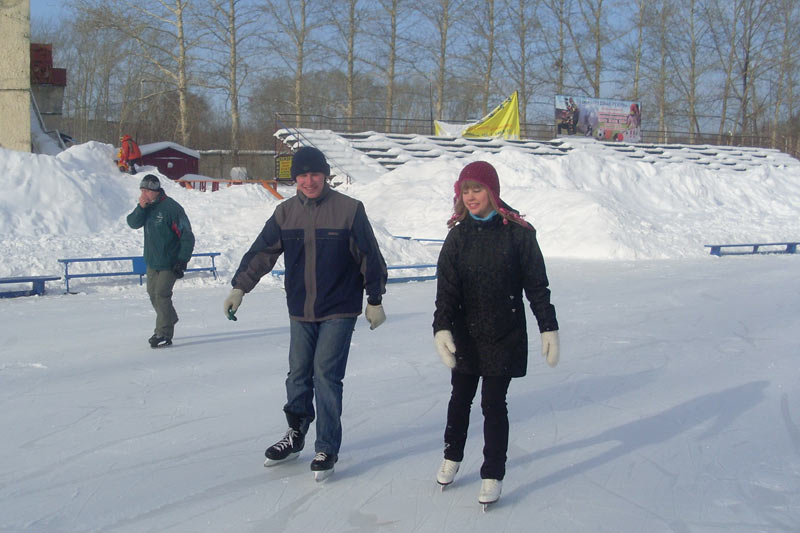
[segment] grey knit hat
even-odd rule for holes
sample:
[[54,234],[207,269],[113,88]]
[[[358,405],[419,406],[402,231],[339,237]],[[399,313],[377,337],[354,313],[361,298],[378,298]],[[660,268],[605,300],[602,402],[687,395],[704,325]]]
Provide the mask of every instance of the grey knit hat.
[[160,182],[156,176],[151,174],[145,175],[140,183],[140,189],[144,189],[148,190],[157,191],[161,189]]

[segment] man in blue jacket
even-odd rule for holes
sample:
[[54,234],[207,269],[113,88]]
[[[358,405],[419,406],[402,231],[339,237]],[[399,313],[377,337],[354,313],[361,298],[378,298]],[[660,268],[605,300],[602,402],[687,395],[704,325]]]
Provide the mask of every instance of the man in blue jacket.
[[284,437],[265,451],[267,467],[297,456],[304,446],[305,436],[316,414],[315,456],[310,466],[318,481],[330,475],[337,460],[342,436],[341,422],[343,381],[354,326],[361,309],[365,289],[368,297],[365,316],[373,330],[386,320],[381,303],[387,279],[387,269],[362,203],[330,188],[327,179],[330,175],[330,168],[323,153],[314,147],[302,147],[292,156],[291,175],[296,182],[297,195],[279,205],[243,258],[232,280],[233,288],[223,304],[227,318],[234,320],[244,294],[250,292],[264,275],[271,271],[280,254],[284,256],[286,293],[290,322],[289,372],[286,380],[287,402],[283,408],[289,427]]

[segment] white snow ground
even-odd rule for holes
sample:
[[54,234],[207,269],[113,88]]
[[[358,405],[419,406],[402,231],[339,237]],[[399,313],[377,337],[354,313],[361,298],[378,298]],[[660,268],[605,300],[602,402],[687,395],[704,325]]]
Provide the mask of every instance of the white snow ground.
[[[507,473],[501,501],[484,515],[477,503],[482,441],[480,408],[474,412],[466,457],[454,484],[442,493],[435,484],[449,388],[448,373],[432,349],[431,328],[435,282],[390,285],[384,300],[388,321],[372,332],[362,317],[355,332],[345,384],[344,441],[335,476],[318,485],[310,472],[311,446],[292,464],[263,469],[263,449],[282,435],[288,325],[281,283],[269,276],[245,299],[236,323],[224,319],[221,306],[237,263],[277,203],[267,191],[245,185],[210,194],[164,186],[188,211],[197,239],[196,251],[220,251],[221,280],[192,273],[177,285],[175,299],[180,318],[173,348],[152,351],[146,343],[155,320],[144,290],[134,277],[73,281],[77,295],[64,295],[61,283],[49,283],[46,296],[0,300],[0,531],[546,531],[581,532],[798,531],[800,527],[800,369],[796,333],[800,327],[800,255],[710,257],[702,244],[797,239],[800,234],[800,177],[796,168],[765,167],[743,172],[705,170],[691,165],[651,165],[583,150],[557,159],[509,152],[484,157],[499,168],[503,199],[526,214],[538,229],[561,327],[562,362],[551,370],[538,355],[538,338],[532,325],[529,376],[512,381],[509,397],[511,432]],[[88,142],[54,157],[0,150],[0,276],[61,273],[57,258],[140,254],[142,232],[129,229],[123,219],[134,206],[139,178],[118,174],[110,146]],[[457,171],[470,159],[411,163],[366,183],[356,182],[345,190],[364,201],[389,265],[434,262],[437,247],[391,237],[443,238]]]

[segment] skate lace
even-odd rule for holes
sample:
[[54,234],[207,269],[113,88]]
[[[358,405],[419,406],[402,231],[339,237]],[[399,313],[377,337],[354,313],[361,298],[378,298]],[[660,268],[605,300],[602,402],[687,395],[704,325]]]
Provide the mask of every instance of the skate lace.
[[323,462],[327,460],[328,456],[325,452],[318,452],[315,456],[313,460],[315,462]]
[[448,474],[454,472],[456,469],[456,465],[452,463],[444,463],[441,465],[440,472],[443,474]]
[[286,434],[285,437],[275,444],[274,448],[279,451],[283,451],[285,449],[293,447],[294,440],[297,436],[299,432],[293,429],[289,429]]

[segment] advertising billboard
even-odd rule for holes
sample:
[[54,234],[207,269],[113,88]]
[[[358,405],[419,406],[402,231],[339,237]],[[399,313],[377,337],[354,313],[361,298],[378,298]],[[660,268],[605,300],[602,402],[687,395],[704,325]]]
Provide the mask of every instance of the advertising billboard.
[[592,98],[583,96],[555,95],[555,116],[556,132],[558,136],[567,135],[591,136],[596,139],[606,141],[641,142],[641,108],[639,102]]

